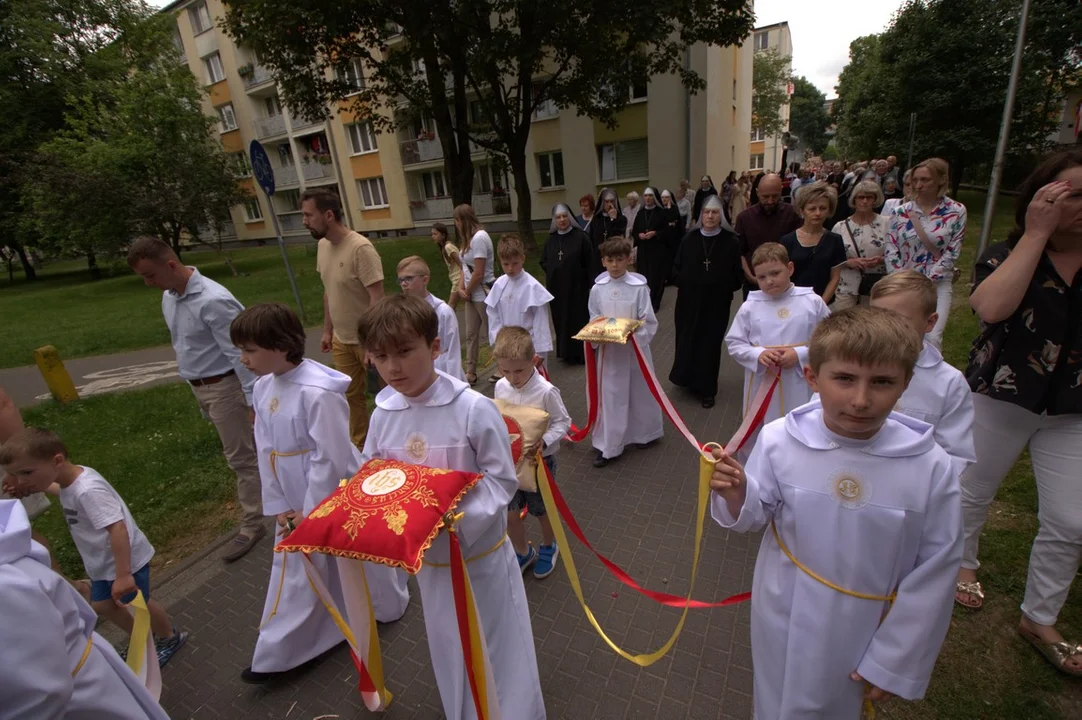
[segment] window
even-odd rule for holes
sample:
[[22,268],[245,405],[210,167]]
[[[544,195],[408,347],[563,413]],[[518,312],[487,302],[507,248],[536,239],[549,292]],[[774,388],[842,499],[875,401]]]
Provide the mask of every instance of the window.
[[481,194],[495,192],[500,193],[504,193],[507,186],[506,177],[503,172],[493,170],[492,166],[488,163],[475,165],[474,182],[474,192]]
[[208,86],[226,79],[219,52],[215,52],[203,58],[204,66],[206,71],[207,81]]
[[273,95],[269,96],[264,99],[264,109],[267,117],[273,117],[282,114],[282,108],[277,92]]
[[285,167],[291,167],[295,164],[290,144],[287,142],[278,144],[277,148],[279,157],[280,166]]
[[751,155],[750,160],[750,169],[764,169],[764,154],[760,153],[760,154]]
[[541,89],[541,85],[534,85],[533,90],[533,96],[535,104],[533,119],[538,120],[553,118],[559,116],[559,109],[553,100],[546,98],[538,101]]
[[351,89],[351,95],[359,91],[364,88],[364,78],[361,61],[355,58],[350,60],[345,64],[336,68],[336,73],[339,80],[345,82]]
[[275,195],[281,197],[284,205],[289,209],[285,212],[294,212],[300,210],[301,199],[300,201],[301,193],[299,189],[290,189],[292,190],[281,191]]
[[174,24],[172,28],[172,42],[174,47],[182,58],[184,54],[184,46],[182,37],[178,26]]
[[426,114],[422,114],[418,117],[413,117],[411,124],[411,128],[415,138],[420,139],[435,139],[436,135],[436,126],[433,118]]
[[751,141],[754,142],[761,141],[765,140],[766,133],[760,128],[756,128],[751,131]]
[[647,99],[648,91],[648,81],[644,79],[642,80],[633,80],[630,89],[630,101],[634,102]]
[[648,153],[648,140],[640,139],[598,146],[598,162],[601,182],[622,181],[649,177]]
[[446,183],[442,170],[434,171],[422,173],[421,179],[422,189],[425,199],[444,197],[448,196]]
[[188,15],[195,35],[198,35],[211,29],[213,25],[207,6],[205,2],[202,2],[197,5],[188,8]]
[[257,198],[251,198],[245,201],[244,209],[247,222],[254,222],[262,220],[263,218],[261,206]]
[[234,109],[232,104],[229,103],[216,108],[219,119],[220,132],[223,133],[238,129]]
[[347,128],[353,154],[358,154],[376,151],[378,148],[375,134],[370,124],[365,122],[348,125]]
[[389,205],[383,176],[374,178],[362,179],[357,181],[358,188],[361,195],[363,205],[365,209],[370,209],[386,207]]
[[411,57],[411,65],[412,71],[414,75],[424,75],[426,70],[424,60],[416,57]]
[[234,165],[234,170],[236,178],[244,178],[251,177],[252,171],[250,163],[247,154],[243,151],[230,154]]
[[469,108],[469,121],[472,126],[481,127],[487,127],[489,124],[484,112],[482,104],[480,100],[475,99],[469,101],[468,110]]
[[564,172],[562,158],[562,152],[537,154],[537,159],[541,181],[540,184],[541,188],[552,188],[564,185]]
[[768,46],[769,35],[768,31],[765,31],[754,34],[754,50],[765,50]]

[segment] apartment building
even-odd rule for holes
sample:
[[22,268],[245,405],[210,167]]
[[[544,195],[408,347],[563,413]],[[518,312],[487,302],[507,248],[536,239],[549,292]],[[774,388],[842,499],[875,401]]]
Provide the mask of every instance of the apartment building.
[[[780,110],[783,123],[782,129],[776,134],[768,135],[760,130],[753,129],[750,134],[749,159],[749,168],[755,170],[763,169],[779,171],[785,146],[782,135],[790,129],[790,106],[787,101]],[[792,40],[787,21],[760,27],[755,29],[752,36],[754,52],[773,49],[782,57],[787,59],[788,75],[791,74]],[[793,94],[792,82],[786,84],[789,97]]]
[[[437,128],[430,118],[399,115],[393,132],[379,133],[349,110],[347,97],[328,121],[303,118],[286,108],[274,79],[251,50],[237,45],[217,25],[225,13],[220,0],[180,0],[162,9],[176,17],[176,41],[192,71],[207,88],[206,110],[218,118],[221,145],[236,156],[239,183],[254,189],[246,150],[253,138],[263,143],[273,165],[277,189],[270,206],[261,191],[232,213],[237,241],[273,239],[272,212],[286,237],[306,235],[299,211],[299,196],[307,188],[328,187],[342,196],[347,224],[375,237],[423,233],[435,221],[449,222],[453,208]],[[707,80],[708,89],[695,95],[687,93],[675,76],[661,76],[629,82],[629,106],[621,112],[615,129],[550,104],[536,110],[527,151],[534,220],[547,223],[553,204],[564,202],[576,209],[579,197],[609,185],[622,194],[649,184],[674,189],[681,178],[694,179],[707,172],[716,178],[749,165],[746,139],[751,131],[752,46],[697,46],[688,48],[686,62]],[[473,204],[485,224],[497,228],[514,226],[518,203],[509,177],[495,170],[484,149],[474,147],[475,181]],[[364,80],[359,62],[346,70],[346,79],[360,87]],[[388,107],[380,112],[402,112]]]

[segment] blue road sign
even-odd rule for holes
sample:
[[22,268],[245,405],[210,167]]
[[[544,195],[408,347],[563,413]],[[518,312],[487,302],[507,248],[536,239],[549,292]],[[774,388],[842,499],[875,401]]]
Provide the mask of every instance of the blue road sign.
[[273,170],[266,152],[262,145],[257,140],[253,140],[250,144],[249,148],[250,162],[252,169],[254,178],[268,196],[272,196],[275,191],[275,184]]

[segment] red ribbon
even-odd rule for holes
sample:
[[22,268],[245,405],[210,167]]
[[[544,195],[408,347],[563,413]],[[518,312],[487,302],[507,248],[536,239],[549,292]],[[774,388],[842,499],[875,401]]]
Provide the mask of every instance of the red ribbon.
[[[587,344],[585,348],[585,363],[587,382],[588,419],[585,427],[579,428],[572,423],[566,438],[573,443],[581,442],[588,437],[596,421],[600,402],[600,374],[597,359],[592,348]],[[599,351],[602,355],[602,362],[606,346],[602,345]]]
[[[360,660],[351,647],[350,652],[350,656],[358,673],[358,690],[362,693],[377,693],[377,689],[368,672],[367,668]],[[372,627],[371,631],[376,633],[376,628]]]
[[[466,671],[473,700],[479,716],[481,716],[483,707],[476,675],[477,671],[484,672],[484,668],[474,668],[472,660],[473,656],[471,644],[467,603],[465,570],[460,546],[456,533],[448,530],[451,578],[456,616]],[[486,720],[482,716],[478,720]]]

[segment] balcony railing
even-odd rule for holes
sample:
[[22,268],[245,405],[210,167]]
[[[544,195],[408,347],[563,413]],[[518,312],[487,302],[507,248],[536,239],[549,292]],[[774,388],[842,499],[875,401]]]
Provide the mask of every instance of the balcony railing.
[[252,63],[252,73],[243,78],[245,90],[248,90],[274,80],[270,70],[258,63]]
[[291,115],[291,126],[294,132],[297,132],[308,128],[324,126],[325,121],[323,118],[309,119],[302,116]]
[[335,173],[333,164],[329,163],[325,164],[315,160],[313,160],[302,164],[302,173],[305,180],[316,180],[328,177],[334,177]]
[[285,122],[283,114],[278,114],[271,116],[257,119],[253,123],[256,137],[260,139],[270,137],[286,134]]
[[507,215],[511,214],[511,204],[510,197],[506,194],[494,195],[490,193],[482,193],[472,195],[472,205],[476,213],[481,216],[488,215]]
[[[453,209],[453,202],[451,198],[441,197],[422,200],[411,200],[410,204],[412,219],[417,222],[451,218]],[[495,195],[488,193],[473,194],[471,203],[477,215],[481,216],[504,215],[510,215],[512,210],[510,198],[507,194]]]
[[[204,226],[199,228],[199,239],[205,243],[215,243],[218,239],[218,234],[212,226]],[[226,221],[222,225],[220,233],[222,239],[226,239],[235,238],[237,234],[234,223],[230,221]]]
[[415,139],[400,142],[400,149],[403,165],[414,164],[443,159],[443,148],[438,139]]
[[295,185],[299,185],[299,180],[296,167],[292,166],[275,166],[273,169],[276,187],[283,187]]
[[278,220],[280,229],[283,234],[291,233],[293,234],[306,232],[301,213],[298,211],[294,212],[282,213],[277,213]]

